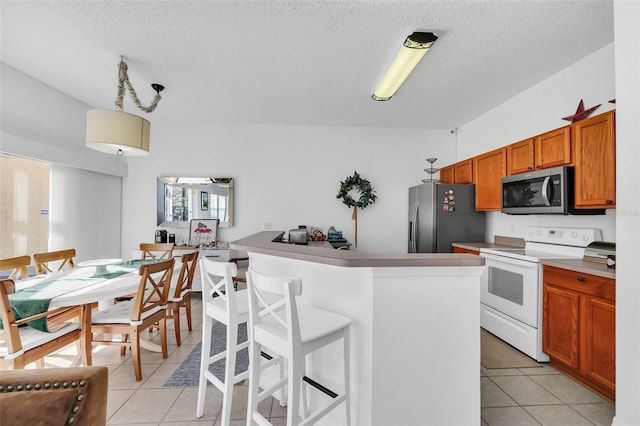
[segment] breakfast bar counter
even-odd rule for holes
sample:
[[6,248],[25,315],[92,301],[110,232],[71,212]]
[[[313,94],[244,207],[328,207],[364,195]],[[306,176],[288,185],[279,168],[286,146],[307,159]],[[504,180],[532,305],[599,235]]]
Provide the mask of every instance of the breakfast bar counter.
[[[376,254],[310,245],[297,245],[278,242],[284,233],[279,231],[264,231],[231,243],[231,248],[246,251],[249,255],[250,267],[267,274],[302,278],[301,303],[309,303],[352,318],[351,335],[351,403],[352,425],[467,425],[480,424],[480,281],[484,266],[484,258],[468,254]],[[340,386],[341,344],[335,344],[307,361],[307,375],[329,388]],[[338,408],[325,418],[326,424],[339,425],[345,422],[344,409]],[[321,403],[326,396],[318,392],[311,392],[311,404]]]

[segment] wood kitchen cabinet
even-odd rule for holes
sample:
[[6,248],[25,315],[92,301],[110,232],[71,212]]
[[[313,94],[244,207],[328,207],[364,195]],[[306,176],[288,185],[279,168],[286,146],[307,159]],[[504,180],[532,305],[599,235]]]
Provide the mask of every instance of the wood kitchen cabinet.
[[480,253],[480,252],[476,250],[473,250],[460,247],[454,247],[453,250],[454,253],[461,253],[479,255]]
[[473,158],[473,164],[474,182],[476,186],[476,211],[501,210],[501,205],[502,194],[501,185],[501,178],[506,175],[506,147],[482,154]]
[[543,280],[543,351],[549,355],[551,364],[611,401],[615,402],[615,280],[544,265]]
[[450,165],[440,169],[440,183],[451,184],[455,183],[455,172],[454,165]]
[[467,160],[461,161],[451,165],[449,165],[440,169],[440,183],[457,184],[468,184],[473,183],[473,162],[472,158]]
[[577,122],[572,125],[575,160],[575,205],[577,209],[584,208],[588,209],[595,208],[614,208],[616,203],[615,198],[615,177],[616,173],[615,162],[615,110]]
[[454,168],[455,184],[469,184],[473,183],[473,159],[469,159],[454,164]]
[[541,169],[558,166],[571,164],[571,126],[566,126],[507,146],[507,174],[510,175]]

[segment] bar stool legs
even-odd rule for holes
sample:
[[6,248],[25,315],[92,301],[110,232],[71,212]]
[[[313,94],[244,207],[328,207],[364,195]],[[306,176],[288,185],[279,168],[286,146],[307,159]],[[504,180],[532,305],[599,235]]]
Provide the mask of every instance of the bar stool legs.
[[[249,294],[250,385],[247,424],[269,425],[270,424],[258,411],[258,403],[278,391],[287,390],[287,426],[313,424],[342,403],[346,405],[346,424],[349,425],[351,420],[349,390],[350,371],[349,360],[349,331],[351,319],[310,305],[296,304],[295,296],[300,295],[302,283],[299,279],[271,277],[258,273],[250,268],[246,275]],[[305,356],[327,345],[341,340],[343,344],[344,392],[340,394],[326,388],[306,375]],[[265,366],[260,363],[262,350],[268,350],[287,360],[287,376],[260,391],[260,376]],[[309,412],[309,399],[306,391],[321,391],[330,397],[332,401],[320,408],[314,408],[314,412]]]

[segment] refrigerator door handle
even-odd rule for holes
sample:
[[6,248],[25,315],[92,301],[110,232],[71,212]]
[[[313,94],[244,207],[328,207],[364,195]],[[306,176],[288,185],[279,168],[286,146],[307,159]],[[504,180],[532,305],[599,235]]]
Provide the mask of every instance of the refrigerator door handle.
[[417,253],[417,243],[416,238],[417,234],[416,229],[417,229],[418,209],[419,205],[417,202],[414,207],[412,216],[412,220],[410,223],[410,240],[412,249],[412,253]]

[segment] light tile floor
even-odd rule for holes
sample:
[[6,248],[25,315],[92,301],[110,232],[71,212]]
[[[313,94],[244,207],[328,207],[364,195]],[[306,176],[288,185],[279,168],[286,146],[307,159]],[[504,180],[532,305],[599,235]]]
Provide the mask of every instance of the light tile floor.
[[[193,298],[194,330],[190,334],[186,328],[186,319],[181,320],[183,338],[182,347],[175,346],[175,336],[171,323],[168,330],[169,358],[162,359],[161,354],[144,351],[142,358],[143,379],[139,383],[135,381],[130,353],[123,357],[119,355],[119,347],[98,347],[94,349],[93,358],[94,365],[103,365],[109,367],[109,386],[107,416],[109,425],[150,425],[159,426],[220,425],[219,415],[222,403],[222,394],[212,386],[208,387],[204,417],[197,419],[196,414],[197,387],[162,387],[165,382],[201,339],[201,307],[199,298]],[[611,425],[615,409],[612,404],[546,364],[539,368],[503,369],[486,369],[480,366],[481,384],[481,426],[572,425]],[[246,424],[247,385],[241,384],[235,387],[231,426]],[[275,400],[266,400],[261,406],[261,412],[276,426],[286,424],[286,409],[281,407]],[[75,346],[71,346],[62,357],[46,357],[47,366],[68,366],[70,354],[75,354]],[[150,336],[154,342],[159,339],[156,332]]]

